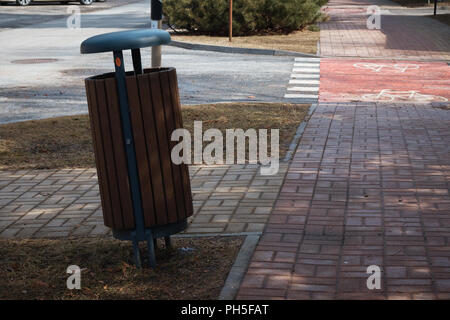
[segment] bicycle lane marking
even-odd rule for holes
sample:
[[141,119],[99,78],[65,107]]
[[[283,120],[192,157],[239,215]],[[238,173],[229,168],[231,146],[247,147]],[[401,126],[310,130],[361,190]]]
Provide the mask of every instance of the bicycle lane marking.
[[321,63],[321,76],[319,96],[319,102],[381,101],[408,102],[429,102],[436,101],[443,102],[450,100],[450,67],[444,62],[427,62],[392,60],[346,59],[322,58]]

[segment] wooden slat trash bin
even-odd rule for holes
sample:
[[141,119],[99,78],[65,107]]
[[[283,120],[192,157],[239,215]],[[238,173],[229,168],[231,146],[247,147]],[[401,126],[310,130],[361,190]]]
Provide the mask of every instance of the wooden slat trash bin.
[[[160,30],[142,29],[109,33],[89,38],[81,44],[81,53],[113,52],[115,72],[98,75],[85,79],[86,91],[90,117],[105,226],[112,228],[114,238],[132,241],[137,266],[141,268],[141,258],[138,245],[140,241],[147,241],[150,266],[155,267],[154,239],[165,237],[166,246],[170,246],[170,236],[187,228],[187,218],[193,214],[192,199],[188,169],[185,164],[175,165],[171,160],[171,150],[174,143],[170,138],[173,130],[183,127],[178,90],[176,70],[172,68],[142,69],[141,63],[140,48],[170,43],[170,36],[167,32]],[[122,50],[131,49],[134,71],[125,72]]]

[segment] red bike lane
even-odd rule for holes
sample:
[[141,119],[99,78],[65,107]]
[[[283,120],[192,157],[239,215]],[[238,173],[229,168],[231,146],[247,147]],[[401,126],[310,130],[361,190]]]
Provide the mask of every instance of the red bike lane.
[[389,102],[408,102],[421,103],[440,102],[444,103],[450,101],[450,66],[444,62],[428,62],[397,60],[348,59],[322,58],[320,67],[321,71],[319,98],[319,102],[347,102],[366,101]]

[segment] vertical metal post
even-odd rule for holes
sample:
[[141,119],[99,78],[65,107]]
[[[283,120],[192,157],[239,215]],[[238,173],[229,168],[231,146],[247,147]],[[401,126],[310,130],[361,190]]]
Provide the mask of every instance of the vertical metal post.
[[140,269],[141,267],[142,269],[142,262],[139,247],[139,242],[136,240],[132,240],[132,245],[134,254],[135,262],[136,267]]
[[[151,64],[152,68],[160,68],[162,64],[162,46],[153,46],[152,49],[152,62]],[[157,29],[161,29],[162,27],[162,20],[158,20],[160,21],[157,21]]]
[[[152,28],[161,29],[162,29],[162,1],[160,0],[151,0],[151,12]],[[161,52],[161,46],[155,46],[153,47],[152,48],[152,62],[151,64],[152,68],[160,68],[162,63]],[[153,23],[156,22],[155,24]]]
[[434,14],[436,17],[437,11],[437,0],[434,0]]
[[131,50],[132,54],[132,59],[135,75],[141,74],[143,73],[141,59],[140,49],[133,49]]
[[167,250],[171,250],[172,248],[171,240],[170,236],[168,236],[164,238],[165,240],[165,245]]
[[[125,148],[127,160],[128,173],[130,185],[133,207],[133,211],[136,229],[133,235],[134,240],[132,240],[137,266],[140,267],[140,256],[138,246],[138,239],[145,239],[146,236],[144,228],[144,223],[142,206],[140,189],[136,157],[135,148],[129,109],[127,93],[123,55],[122,51],[113,51],[115,70],[115,76],[117,85],[121,118],[123,135],[125,143]],[[136,59],[136,52],[133,57]]]
[[153,239],[152,233],[151,230],[148,230],[147,235],[147,246],[149,257],[149,263],[150,267],[154,268],[156,267],[156,263],[155,248],[156,246],[154,241],[157,239]]
[[232,24],[233,20],[233,0],[229,0],[229,42],[232,42],[232,32],[233,28]]

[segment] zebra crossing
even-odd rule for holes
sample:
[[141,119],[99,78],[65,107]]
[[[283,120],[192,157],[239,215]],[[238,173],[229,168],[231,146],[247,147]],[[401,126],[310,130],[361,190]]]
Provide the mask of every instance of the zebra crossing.
[[300,101],[298,102],[317,102],[319,93],[320,77],[320,58],[295,58],[294,66],[284,99],[295,99]]

